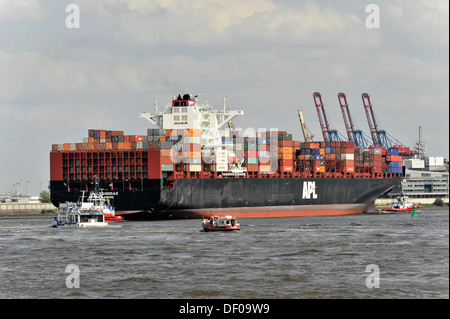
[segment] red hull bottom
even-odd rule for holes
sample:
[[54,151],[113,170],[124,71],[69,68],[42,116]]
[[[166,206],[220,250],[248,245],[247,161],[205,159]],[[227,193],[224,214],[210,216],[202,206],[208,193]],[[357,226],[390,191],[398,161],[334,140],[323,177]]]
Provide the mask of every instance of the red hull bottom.
[[203,218],[211,216],[222,216],[231,215],[237,218],[270,218],[293,217],[331,216],[354,215],[369,211],[368,208],[368,204],[332,204],[328,205],[315,205],[293,206],[273,206],[245,208],[208,209],[199,210],[198,209],[180,212],[178,213],[174,211],[166,214],[172,218]]
[[236,228],[237,227],[221,227],[223,228],[215,227],[207,227],[203,226],[203,230],[206,231],[236,231],[240,230],[240,227]]
[[413,212],[414,209],[412,208],[406,208],[402,209],[398,208],[399,209],[393,208],[389,208],[387,209],[383,209],[383,211],[388,211],[403,212]]

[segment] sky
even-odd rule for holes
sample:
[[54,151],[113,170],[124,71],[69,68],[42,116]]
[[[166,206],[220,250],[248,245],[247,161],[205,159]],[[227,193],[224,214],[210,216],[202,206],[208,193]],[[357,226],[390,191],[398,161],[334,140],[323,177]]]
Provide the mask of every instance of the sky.
[[[302,109],[308,130],[320,141],[322,134],[313,98],[314,91],[321,93],[327,116],[331,124],[341,135],[347,136],[337,96],[341,92],[345,93],[354,122],[369,137],[370,133],[361,98],[362,93],[369,94],[380,127],[401,143],[412,148],[418,140],[421,125],[428,156],[449,156],[449,2],[445,0],[342,0],[128,0],[0,0],[0,193],[9,191],[13,184],[21,181],[20,192],[35,195],[49,186],[49,155],[52,144],[80,143],[90,129],[123,130],[127,134],[146,134],[146,130],[155,126],[138,116],[138,111],[152,112],[155,97],[160,108],[171,102],[171,97],[180,93],[198,94],[200,100],[221,108],[226,96],[228,109],[244,109],[245,115],[234,120],[235,128],[277,128],[293,134],[295,140],[304,140],[296,110]],[[79,28],[71,27],[76,20],[72,9],[65,11],[70,3],[79,7]],[[379,8],[379,28],[373,27],[375,11],[365,9],[373,3]]]

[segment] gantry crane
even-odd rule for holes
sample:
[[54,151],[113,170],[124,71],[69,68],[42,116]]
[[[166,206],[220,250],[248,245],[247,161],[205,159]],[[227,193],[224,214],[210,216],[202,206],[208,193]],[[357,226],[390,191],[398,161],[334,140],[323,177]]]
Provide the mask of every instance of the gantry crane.
[[362,100],[364,105],[365,111],[367,118],[372,139],[374,145],[377,145],[388,148],[392,146],[391,142],[387,136],[386,130],[381,130],[378,126],[370,99],[369,95],[366,93],[362,93]]
[[[329,141],[340,141],[342,140],[337,131],[338,130],[331,129],[325,112],[324,107],[322,100],[321,94],[318,92],[314,92],[313,95],[314,100],[319,119],[324,140],[324,141],[328,142]],[[323,116],[323,121],[322,119]]]
[[408,147],[401,146],[402,143],[390,135],[384,130],[379,127],[379,123],[377,123],[369,95],[366,92],[361,95],[366,114],[370,130],[372,139],[374,145],[378,145],[385,148],[390,148],[396,145],[399,150],[399,154],[405,156],[412,156],[416,153]]
[[345,93],[339,93],[338,98],[340,105],[347,133],[348,140],[354,142],[355,147],[362,148],[366,148],[370,144],[365,137],[363,133],[360,129],[355,129],[354,123],[352,118],[350,112]]

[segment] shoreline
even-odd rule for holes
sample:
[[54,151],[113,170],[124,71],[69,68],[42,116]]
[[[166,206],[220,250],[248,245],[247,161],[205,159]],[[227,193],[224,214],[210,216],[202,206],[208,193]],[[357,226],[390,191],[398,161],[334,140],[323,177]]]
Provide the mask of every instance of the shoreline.
[[40,219],[49,218],[51,219],[54,214],[52,213],[48,213],[44,214],[39,210],[31,210],[29,211],[0,211],[0,219]]
[[[28,211],[0,211],[0,219],[51,219],[54,214],[52,213],[43,213],[39,210],[32,210]],[[438,210],[449,209],[448,204],[443,206],[423,206],[419,207],[419,211],[422,210]],[[379,205],[381,206],[376,206],[376,210],[380,210],[389,206]]]

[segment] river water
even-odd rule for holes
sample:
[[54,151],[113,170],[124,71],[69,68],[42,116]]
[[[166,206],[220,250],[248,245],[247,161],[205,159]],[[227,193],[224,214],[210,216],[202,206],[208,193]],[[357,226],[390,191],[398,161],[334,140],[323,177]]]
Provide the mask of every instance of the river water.
[[418,217],[412,217],[409,213],[319,217],[256,219],[240,219],[241,232],[202,232],[200,220],[144,221],[128,221],[106,228],[86,229],[74,227],[51,228],[48,219],[0,219],[0,298],[175,298],[179,299],[268,298],[322,299],[327,298],[449,298],[449,210],[421,210]]

